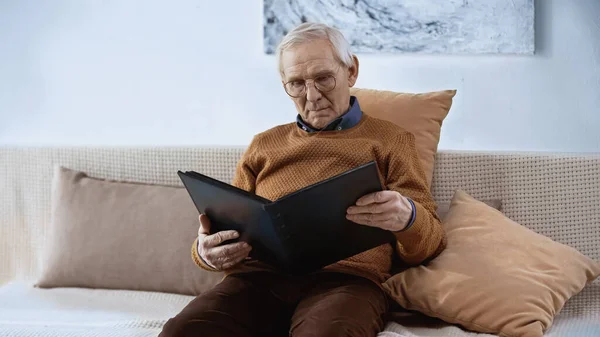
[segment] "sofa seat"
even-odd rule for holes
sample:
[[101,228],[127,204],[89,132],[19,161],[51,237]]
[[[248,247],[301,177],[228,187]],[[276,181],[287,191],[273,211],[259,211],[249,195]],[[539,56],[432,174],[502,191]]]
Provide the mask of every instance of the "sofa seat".
[[[167,320],[179,312],[193,297],[173,294],[137,291],[71,288],[38,289],[26,282],[12,282],[0,287],[0,336],[23,337],[52,336],[69,337],[103,336],[108,337],[156,337]],[[573,298],[556,319],[554,325],[546,335],[550,337],[569,336],[600,336],[600,284],[592,284],[580,294]],[[452,325],[416,314],[404,313],[397,316],[394,322],[389,323],[379,337],[490,337],[493,335],[470,333]]]
[[0,287],[0,336],[23,337],[43,336],[80,337],[94,336],[117,337],[156,337],[167,320],[181,310],[193,297],[164,293],[118,290],[71,288],[39,289],[27,283],[15,282]]

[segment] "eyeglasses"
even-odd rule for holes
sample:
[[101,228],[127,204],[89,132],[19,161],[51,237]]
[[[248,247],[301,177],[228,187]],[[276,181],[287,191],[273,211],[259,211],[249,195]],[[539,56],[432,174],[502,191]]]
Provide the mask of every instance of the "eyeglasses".
[[312,81],[316,89],[322,93],[326,93],[332,91],[336,86],[336,80],[334,74],[330,74],[326,75],[318,76],[313,79],[299,80],[295,80],[285,83],[284,86],[286,92],[290,97],[296,98],[304,96],[310,81]]

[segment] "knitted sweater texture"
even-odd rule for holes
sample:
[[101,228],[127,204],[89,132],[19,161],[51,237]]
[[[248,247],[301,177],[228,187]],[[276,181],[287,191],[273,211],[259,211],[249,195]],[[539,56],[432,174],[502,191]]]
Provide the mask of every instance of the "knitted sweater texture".
[[[256,135],[237,165],[233,185],[271,200],[276,200],[297,190],[339,174],[373,160],[377,161],[381,179],[386,189],[396,191],[413,200],[416,208],[416,217],[412,226],[404,231],[396,232],[397,243],[382,245],[326,267],[324,269],[362,276],[380,283],[389,278],[395,253],[402,266],[417,265],[439,254],[445,248],[445,236],[439,219],[436,214],[436,206],[426,182],[425,174],[418,158],[413,135],[396,125],[364,114],[359,124],[349,129],[338,131],[306,132],[293,123],[278,126]],[[247,260],[227,271],[226,274],[256,270],[268,270],[272,268],[259,261]],[[211,270],[198,256],[195,242],[192,248],[192,257],[198,266]]]

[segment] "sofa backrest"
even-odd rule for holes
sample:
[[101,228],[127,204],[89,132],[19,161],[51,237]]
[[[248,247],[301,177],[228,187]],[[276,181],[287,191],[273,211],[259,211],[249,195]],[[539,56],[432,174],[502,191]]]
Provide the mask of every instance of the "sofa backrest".
[[[129,148],[117,147],[67,148],[34,148],[0,147],[0,284],[13,279],[31,280],[36,278],[40,269],[41,254],[48,233],[47,228],[50,220],[51,184],[54,165],[60,165],[85,172],[94,177],[158,184],[181,185],[176,170],[195,170],[227,182],[232,180],[236,163],[244,151],[244,147],[216,147],[212,148],[194,147]],[[448,203],[456,189],[462,189],[480,200],[501,199],[503,214],[535,231],[574,248],[596,260],[600,260],[600,155],[536,153],[470,152],[440,151],[437,156],[432,190],[437,203]]]

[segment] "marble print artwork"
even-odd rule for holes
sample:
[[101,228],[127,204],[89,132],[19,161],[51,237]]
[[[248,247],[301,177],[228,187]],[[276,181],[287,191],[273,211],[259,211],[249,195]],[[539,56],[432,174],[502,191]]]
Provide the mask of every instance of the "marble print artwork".
[[303,22],[319,22],[331,25],[341,30],[351,44],[355,53],[423,53],[468,54],[498,53],[505,54],[532,54],[534,50],[534,0],[264,0],[264,51],[268,54],[273,54],[282,37],[295,26]]

